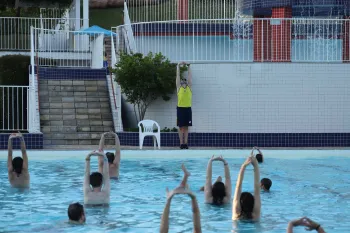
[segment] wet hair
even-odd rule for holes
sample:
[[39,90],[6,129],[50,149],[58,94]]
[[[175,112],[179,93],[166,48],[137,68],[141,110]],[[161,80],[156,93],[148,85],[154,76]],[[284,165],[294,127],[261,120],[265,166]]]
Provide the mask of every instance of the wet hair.
[[240,198],[241,212],[239,216],[240,218],[245,219],[251,219],[253,218],[252,214],[254,206],[254,202],[255,202],[254,196],[250,193],[248,192],[242,192]]
[[106,156],[108,160],[108,163],[112,164],[115,158],[115,157],[114,153],[108,152],[107,151]]
[[69,205],[68,210],[68,216],[70,220],[75,221],[79,221],[84,213],[84,209],[83,205],[82,205],[78,202],[77,202]]
[[103,177],[101,173],[97,172],[93,172],[90,176],[90,185],[94,188],[96,188],[102,186]]
[[268,178],[264,178],[262,179],[261,180],[261,185],[265,187],[264,188],[267,190],[270,190],[270,188],[272,185],[272,181]]
[[12,161],[13,172],[14,170],[17,174],[17,175],[21,174],[23,167],[23,159],[20,157],[15,157]]
[[212,190],[213,204],[217,205],[221,205],[223,204],[223,200],[226,195],[226,193],[225,186],[223,182],[218,181],[217,183],[216,181],[212,187]]
[[256,154],[256,158],[258,162],[259,163],[263,163],[263,155],[261,154]]

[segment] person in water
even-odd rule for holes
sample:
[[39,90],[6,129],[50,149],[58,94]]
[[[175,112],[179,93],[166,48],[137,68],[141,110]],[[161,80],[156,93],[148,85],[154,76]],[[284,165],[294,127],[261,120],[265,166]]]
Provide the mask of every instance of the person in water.
[[[85,174],[84,183],[84,204],[95,205],[108,205],[110,201],[110,186],[109,167],[107,157],[101,152],[93,151],[87,155],[86,160]],[[92,155],[99,156],[103,158],[101,161],[99,158],[99,167],[103,165],[103,169],[102,173],[98,172],[94,172],[90,175],[90,159]],[[105,186],[102,188],[102,184]]]
[[168,188],[166,189],[167,195],[167,200],[162,216],[161,220],[160,233],[168,233],[169,231],[169,219],[170,209],[172,198],[176,195],[188,195],[191,199],[192,203],[193,221],[194,229],[193,227],[193,232],[196,233],[201,233],[202,231],[201,229],[200,212],[196,198],[196,197],[188,188],[187,181],[190,174],[187,170],[184,165],[182,165],[182,169],[184,173],[184,176],[180,186],[173,190],[169,192]]
[[[118,179],[119,177],[119,172],[121,157],[120,142],[119,138],[117,134],[112,132],[110,132],[102,134],[99,147],[99,151],[104,151],[105,141],[105,136],[107,135],[111,135],[115,136],[115,147],[116,145],[115,153],[107,152],[106,155],[108,160],[109,168],[109,174],[110,178],[114,178]],[[103,169],[102,164],[104,163],[100,161],[99,164],[99,172],[102,173]],[[103,156],[102,158],[100,155],[99,160],[103,160]]]
[[[184,62],[177,64],[176,82],[177,94],[178,99],[177,108],[177,126],[179,127],[179,131],[180,149],[188,149],[188,127],[192,126],[192,108],[191,110],[192,102],[192,76],[190,66],[191,65]],[[180,67],[187,64],[188,68],[188,77],[186,82],[186,79],[181,80],[180,73]]]
[[[233,200],[232,217],[233,220],[239,219],[252,220],[254,221],[260,219],[261,208],[260,185],[260,173],[257,159],[253,156],[249,156],[246,160],[242,165],[239,173],[236,185],[235,192]],[[242,184],[246,167],[250,164],[252,164],[254,168],[254,196],[248,192],[242,192]]]
[[257,147],[253,147],[252,152],[253,154],[254,150],[257,150],[258,152],[255,157],[256,157],[256,158],[258,162],[259,163],[263,163],[264,159],[263,158],[263,154],[259,148]]
[[[210,160],[209,160],[207,168],[206,179],[205,187],[200,189],[205,192],[205,202],[209,204],[213,204],[218,205],[226,204],[230,202],[232,191],[232,187],[229,167],[227,162],[226,161],[222,156],[214,157],[214,154]],[[215,161],[219,161],[223,162],[225,171],[225,183],[222,182],[222,180],[221,176],[219,176],[214,184],[212,184],[212,163]]]
[[310,219],[306,217],[304,217],[302,218],[290,221],[287,228],[287,233],[293,233],[293,228],[297,226],[304,226],[307,231],[317,230],[316,231],[316,232],[321,233],[326,233],[324,229],[323,229],[319,223],[315,222]]
[[272,185],[272,181],[268,178],[264,178],[262,179],[261,179],[260,183],[261,189],[264,191],[268,191],[266,192],[270,191],[270,189]]
[[68,215],[70,223],[80,224],[85,223],[86,220],[85,213],[83,205],[82,205],[78,202],[77,202],[69,205],[68,210]]
[[[28,167],[28,157],[27,155],[25,142],[22,134],[20,132],[18,133],[14,133],[9,136],[8,143],[8,160],[7,164],[8,168],[8,178],[10,183],[12,187],[19,188],[29,188],[30,184],[30,177]],[[12,139],[19,138],[22,155],[22,157],[16,157],[12,159],[13,153]]]

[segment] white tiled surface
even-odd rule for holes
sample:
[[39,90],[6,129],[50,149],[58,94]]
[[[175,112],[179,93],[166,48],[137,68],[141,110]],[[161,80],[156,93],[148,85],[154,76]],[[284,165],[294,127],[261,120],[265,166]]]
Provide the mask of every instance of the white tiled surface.
[[[192,64],[193,82],[193,126],[190,132],[208,132],[257,133],[295,133],[350,132],[350,64],[274,63],[232,63],[230,64]],[[151,105],[147,111],[145,118],[157,121],[162,128],[166,127],[171,128],[176,126],[176,107],[177,99],[175,93],[170,101],[158,100]]]

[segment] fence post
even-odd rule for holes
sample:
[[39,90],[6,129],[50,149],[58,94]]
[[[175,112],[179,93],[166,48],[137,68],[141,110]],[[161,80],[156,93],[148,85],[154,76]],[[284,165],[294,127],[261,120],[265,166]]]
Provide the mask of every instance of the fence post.
[[31,134],[32,133],[40,132],[40,124],[39,119],[37,119],[39,114],[38,113],[37,104],[38,102],[36,97],[35,78],[35,58],[34,60],[35,52],[35,43],[34,28],[35,27],[31,26],[31,47],[30,70],[31,68],[30,76],[30,80],[29,85],[30,83],[29,90],[29,102],[28,111],[29,109],[28,130]]

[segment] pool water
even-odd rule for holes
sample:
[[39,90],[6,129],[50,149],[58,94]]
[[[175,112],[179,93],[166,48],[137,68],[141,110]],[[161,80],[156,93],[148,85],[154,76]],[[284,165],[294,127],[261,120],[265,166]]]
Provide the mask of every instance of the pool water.
[[[232,222],[231,205],[219,207],[204,204],[204,194],[198,191],[205,182],[206,168],[209,157],[214,153],[223,155],[230,164],[233,192],[239,169],[249,151],[239,150],[206,151],[202,150],[170,151],[155,151],[122,151],[122,160],[119,181],[111,180],[111,203],[109,208],[96,207],[85,209],[87,220],[85,225],[71,225],[67,223],[67,206],[73,202],[83,202],[83,177],[86,151],[28,151],[31,180],[31,190],[20,190],[11,188],[7,180],[6,151],[0,152],[0,211],[0,232],[115,232],[152,233],[159,232],[160,221],[166,199],[165,187],[174,188],[182,181],[181,163],[184,162],[191,173],[188,183],[197,196],[201,213],[202,232],[207,233],[239,232],[246,233],[266,232],[273,233],[285,232],[289,220],[304,216],[308,216],[323,225],[327,232],[348,233],[350,228],[349,218],[350,214],[350,151],[314,151],[310,150],[300,151],[288,151],[264,150],[265,163],[260,166],[261,178],[268,177],[273,181],[270,193],[262,193],[262,215],[260,223],[253,224],[249,223]],[[170,232],[192,232],[192,213],[188,197],[175,196],[172,203],[170,217]],[[253,168],[249,166],[244,177],[243,191],[253,192]],[[222,162],[214,162],[213,171],[213,181],[219,175],[224,175]],[[97,170],[97,158],[91,160],[92,166],[91,171]],[[306,232],[300,226],[294,232]],[[14,155],[21,155],[18,150]]]

